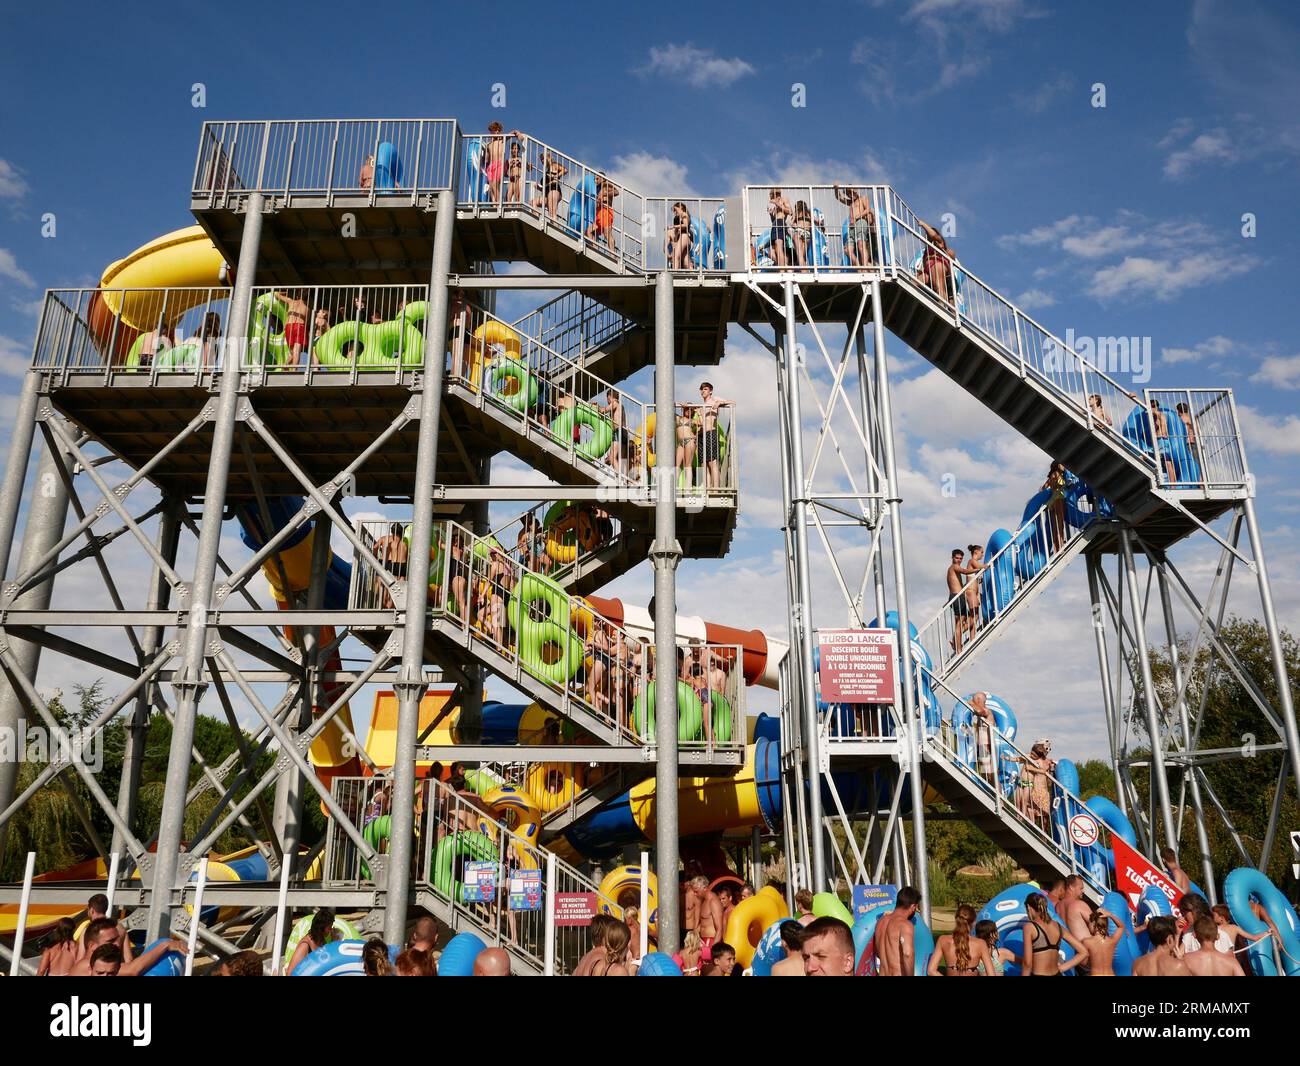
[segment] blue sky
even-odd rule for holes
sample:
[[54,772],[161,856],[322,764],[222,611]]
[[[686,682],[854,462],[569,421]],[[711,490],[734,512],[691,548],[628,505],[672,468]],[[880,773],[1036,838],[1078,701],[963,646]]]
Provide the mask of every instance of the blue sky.
[[[745,13],[665,2],[654,12],[575,3],[558,10],[510,4],[442,9],[390,2],[372,19],[357,5],[316,4],[295,19],[258,5],[28,5],[7,14],[0,63],[0,408],[5,436],[44,288],[96,283],[103,266],[160,233],[188,223],[187,188],[203,119],[452,116],[472,130],[500,118],[618,176],[644,194],[734,195],[745,182],[888,180],[923,217],[956,216],[955,249],[974,272],[1059,334],[1150,337],[1155,357],[1152,385],[1232,386],[1237,392],[1283,624],[1300,630],[1300,492],[1290,473],[1300,449],[1300,346],[1294,334],[1295,168],[1300,148],[1300,18],[1284,3],[1051,4],[1029,0],[880,0],[855,4],[751,5]],[[927,617],[939,602],[944,550],[1014,522],[1042,476],[1046,458],[1015,438],[897,341],[897,399],[914,613]],[[742,460],[744,524],[728,560],[682,567],[682,609],[736,603],[733,620],[783,629],[774,459],[764,454],[774,406],[770,368],[754,342],[733,329],[718,390],[738,400],[751,441]],[[1011,634],[968,677],[1068,744],[1070,754],[1100,755],[1104,746],[1081,565],[1037,604],[1023,634]],[[634,599],[649,592],[646,566],[618,583]],[[48,657],[41,684],[49,688],[74,676]],[[946,500],[936,489],[945,473],[957,476],[958,497]],[[489,106],[493,83],[506,85],[506,110]],[[205,84],[207,109],[191,107],[192,83]],[[57,216],[57,238],[41,238],[44,213]],[[807,107],[791,107],[793,84],[806,85]],[[1184,563],[1195,572],[1204,560],[1189,547]],[[1255,217],[1256,236],[1242,236],[1244,214]],[[630,387],[649,400],[644,375]],[[1100,83],[1107,106],[1091,106]]]

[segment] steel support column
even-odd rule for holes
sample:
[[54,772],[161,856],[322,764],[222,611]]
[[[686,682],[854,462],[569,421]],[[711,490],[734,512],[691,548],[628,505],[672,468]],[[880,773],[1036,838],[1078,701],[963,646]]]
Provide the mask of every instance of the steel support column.
[[669,953],[678,950],[680,938],[679,918],[678,717],[676,701],[676,571],[682,552],[676,537],[677,483],[673,463],[667,458],[675,453],[675,415],[674,294],[671,274],[664,270],[656,276],[654,325],[655,333],[655,448],[659,460],[655,472],[655,539],[650,551],[654,574],[655,677],[656,752],[656,870],[659,888],[659,950]]
[[214,583],[239,399],[241,369],[247,348],[252,286],[259,255],[264,200],[261,193],[248,194],[227,335],[221,347],[222,369],[195,565],[194,578],[188,596],[189,615],[184,637],[182,665],[173,683],[178,698],[170,749],[148,921],[148,940],[169,934],[171,923],[171,896],[178,874],[196,714],[204,689],[205,654],[208,639],[207,612],[213,608]]
[[898,626],[898,637],[905,715],[912,754],[910,773],[912,812],[915,886],[921,894],[923,917],[930,922],[930,911],[922,771],[925,724],[919,712],[910,642],[910,628],[900,507],[901,503],[894,447],[892,415],[881,297],[881,283],[877,278],[872,283],[874,345],[876,380],[876,401],[884,471],[884,488],[889,515]]
[[1098,570],[1101,564],[1096,556],[1089,554],[1085,558],[1090,599],[1092,622],[1097,650],[1103,697],[1103,703],[1116,793],[1121,811],[1127,814],[1128,804],[1120,767],[1121,756],[1119,740],[1119,715],[1115,704],[1109,667],[1108,650],[1105,632],[1105,614],[1102,601]]
[[452,191],[438,193],[428,311],[424,335],[425,365],[422,386],[411,539],[404,598],[401,679],[395,686],[400,700],[393,769],[392,833],[387,861],[384,939],[391,944],[403,943],[410,896],[414,840],[416,768],[415,764],[420,702],[426,689],[423,667],[432,527],[432,489],[437,476],[437,448],[441,414],[449,304],[448,277],[450,273],[455,220],[455,203]]

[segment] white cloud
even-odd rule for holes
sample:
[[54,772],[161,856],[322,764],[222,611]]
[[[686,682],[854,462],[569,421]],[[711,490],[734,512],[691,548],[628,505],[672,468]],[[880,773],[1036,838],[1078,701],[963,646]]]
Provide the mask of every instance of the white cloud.
[[25,346],[15,339],[4,335],[0,335],[0,376],[7,376],[20,378],[24,377],[31,363],[30,346]]
[[739,57],[722,58],[712,50],[685,43],[650,48],[648,65],[637,72],[644,75],[657,74],[676,80],[682,80],[694,88],[726,88],[742,78],[755,73],[755,67]]
[[1221,335],[1216,335],[1197,343],[1191,348],[1161,348],[1162,361],[1171,365],[1190,362],[1198,362],[1208,357],[1222,357],[1232,352],[1236,346],[1235,342]]
[[1202,164],[1209,163],[1232,164],[1240,158],[1241,152],[1232,142],[1226,130],[1221,127],[1198,134],[1184,146],[1170,153],[1165,162],[1163,170],[1166,177],[1177,179],[1184,177]]
[[1164,301],[1174,299],[1187,290],[1248,272],[1257,265],[1258,260],[1251,256],[1222,256],[1217,261],[1197,252],[1189,252],[1183,257],[1157,259],[1146,256],[1129,256],[1117,265],[1099,269],[1094,274],[1088,288],[1089,294],[1102,301],[1121,295],[1131,298],[1152,297]]
[[19,170],[12,164],[4,159],[0,159],[0,199],[11,200],[22,200],[30,192],[30,188]]
[[1237,409],[1243,437],[1248,443],[1251,451],[1257,451],[1279,456],[1300,456],[1300,416],[1292,414],[1277,416],[1266,414],[1247,404],[1239,404]]
[[1127,250],[1142,243],[1142,238],[1131,233],[1126,226],[1113,225],[1091,230],[1085,233],[1066,236],[1061,242],[1062,250],[1082,258],[1091,259],[1101,258]]
[[1037,288],[1030,288],[1015,298],[1014,303],[1023,310],[1029,311],[1054,306],[1057,302],[1056,298],[1050,293]]
[[700,195],[688,180],[686,168],[672,159],[643,152],[614,157],[608,172],[614,181],[645,196],[687,197]]
[[1283,357],[1279,356],[1271,356],[1264,359],[1259,368],[1250,378],[1252,382],[1289,390],[1300,388],[1300,354]]
[[35,281],[28,273],[19,266],[15,257],[8,249],[0,248],[0,279],[7,279],[27,288],[35,288]]
[[1062,71],[1053,78],[1045,82],[1031,92],[1013,95],[1013,101],[1019,109],[1033,115],[1043,114],[1057,98],[1071,90],[1075,84],[1074,79],[1068,72]]
[[1068,235],[1077,231],[1079,227],[1093,220],[1084,218],[1076,214],[1068,216],[1053,223],[1036,227],[1023,233],[1003,235],[996,239],[999,246],[1006,249],[1021,247],[1035,247],[1056,244]]

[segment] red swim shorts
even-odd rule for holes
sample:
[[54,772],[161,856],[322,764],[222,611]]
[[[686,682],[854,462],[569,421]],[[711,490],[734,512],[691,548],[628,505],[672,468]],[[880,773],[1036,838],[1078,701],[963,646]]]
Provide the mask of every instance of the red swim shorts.
[[285,341],[290,347],[297,346],[301,347],[306,345],[306,328],[304,323],[297,320],[286,322],[284,333]]

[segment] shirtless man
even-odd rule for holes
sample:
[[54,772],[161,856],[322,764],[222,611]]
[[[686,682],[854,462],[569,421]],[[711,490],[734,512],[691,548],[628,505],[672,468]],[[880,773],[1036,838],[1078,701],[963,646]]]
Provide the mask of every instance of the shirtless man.
[[712,961],[704,969],[702,976],[719,976],[728,977],[732,976],[736,963],[736,957],[734,948],[724,942],[719,941],[711,947]]
[[[1058,913],[1067,930],[1077,939],[1082,941],[1091,935],[1092,909],[1083,898],[1085,885],[1082,877],[1076,874],[1065,878],[1065,890],[1062,902],[1058,905]],[[1076,966],[1076,973],[1080,976],[1088,976],[1090,966],[1082,963]]]
[[1133,967],[1133,976],[1192,976],[1191,972],[1183,961],[1182,951],[1178,941],[1176,921],[1170,916],[1158,916],[1150,919],[1147,925],[1147,931],[1152,947],[1148,953],[1135,961]]
[[431,916],[425,915],[417,919],[407,939],[406,949],[431,952],[437,948],[438,930],[436,922]]
[[1058,877],[1049,883],[1045,894],[1052,906],[1059,914],[1066,894],[1066,884],[1065,879]]
[[801,926],[808,926],[815,918],[812,912],[813,894],[809,889],[804,888],[795,892],[794,899],[796,918]]
[[802,930],[800,952],[805,976],[853,976],[855,951],[851,930],[844,922],[832,917],[821,917]]
[[688,887],[697,901],[696,923],[693,927],[699,935],[703,949],[711,952],[714,944],[718,942],[723,929],[721,903],[716,894],[710,890],[710,881],[705,875],[697,875],[690,880]]
[[1174,482],[1177,476],[1169,445],[1169,430],[1166,418],[1164,413],[1155,397],[1150,397],[1149,407],[1155,440],[1155,452],[1158,458],[1163,462],[1169,481]]
[[952,549],[950,565],[947,569],[945,578],[954,621],[954,633],[950,646],[955,653],[961,653],[963,637],[971,627],[971,610],[969,602],[963,591],[967,569],[963,564],[964,554],[961,548]]
[[1167,846],[1161,850],[1161,858],[1171,879],[1181,893],[1185,895],[1191,892],[1190,878],[1180,866],[1176,852],[1171,848]]
[[[1091,976],[1114,976],[1113,963],[1114,952],[1126,931],[1125,926],[1105,909],[1100,907],[1092,913],[1089,925],[1089,935],[1080,939],[1087,951],[1088,961],[1087,966],[1080,964],[1075,967],[1076,974]],[[1114,931],[1109,930],[1113,921]]]
[[308,310],[308,305],[298,294],[276,291],[272,295],[286,305],[284,332],[284,339],[290,350],[289,366],[306,365],[301,357],[305,348],[307,337],[306,325]]
[[1183,961],[1192,976],[1246,976],[1234,952],[1221,952],[1215,944],[1220,931],[1213,917],[1203,914],[1195,919],[1194,930],[1201,946],[1196,950],[1184,954]]
[[[399,523],[392,523],[387,533],[376,541],[374,555],[392,576],[403,581],[406,577],[409,552],[409,545],[403,535],[403,526]],[[393,608],[393,602],[387,588],[382,581],[375,579],[381,593],[385,608]]]
[[780,938],[787,957],[772,965],[771,976],[807,976],[801,950],[806,928],[798,922],[787,920],[780,927]]
[[973,694],[969,702],[972,715],[971,727],[974,731],[974,751],[976,771],[983,780],[996,788],[997,784],[997,769],[994,757],[993,733],[996,727],[992,711],[987,704],[988,693],[982,691]]
[[103,917],[92,921],[83,936],[85,954],[72,969],[69,976],[136,976],[144,973],[170,951],[186,954],[188,950],[186,943],[173,939],[163,940],[131,961],[124,957],[122,946],[126,939],[121,927],[114,919]]
[[[96,921],[110,917],[108,913],[109,907],[107,895],[97,892],[88,899],[86,907],[87,920],[92,923]],[[122,950],[124,961],[128,963],[132,961],[133,955],[125,927],[119,923],[117,927],[119,931],[118,943]],[[85,942],[83,938],[82,947],[82,955],[88,954],[85,950]]]
[[876,217],[869,198],[858,188],[842,188],[838,183],[834,185],[834,194],[839,201],[849,206],[849,239],[845,252],[850,264],[862,268],[873,264],[874,258],[872,249],[876,224]]
[[721,488],[718,418],[721,408],[735,406],[734,401],[722,400],[714,395],[712,383],[705,381],[699,387],[701,402],[696,411],[698,422],[696,441],[696,453],[699,461],[706,467],[706,488]]
[[874,933],[874,952],[878,965],[878,976],[915,976],[915,966],[914,927],[911,920],[917,912],[920,900],[919,892],[911,886],[904,886],[897,895],[895,909],[879,920]]

